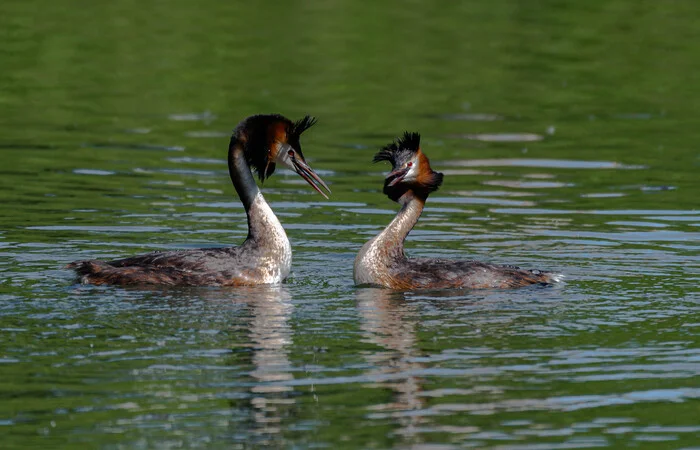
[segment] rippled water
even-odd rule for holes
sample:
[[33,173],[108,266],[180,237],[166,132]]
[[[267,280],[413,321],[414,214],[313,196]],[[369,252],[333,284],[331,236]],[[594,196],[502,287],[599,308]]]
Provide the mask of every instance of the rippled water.
[[[385,3],[308,2],[262,9],[256,4],[136,3],[120,0],[101,6],[71,0],[55,4],[9,1],[0,6],[0,152],[2,156],[0,218],[0,430],[3,448],[485,448],[516,450],[580,448],[697,448],[700,443],[700,240],[698,122],[700,51],[697,29],[700,8],[692,2],[516,2],[433,4],[414,1],[398,10]],[[279,171],[262,189],[288,232],[294,251],[293,275],[283,286],[232,289],[116,288],[78,285],[63,265],[77,259],[122,257],[153,250],[237,244],[247,235],[245,215],[226,176],[225,153],[231,127],[248,114],[275,111],[296,118],[308,113],[320,117],[303,141],[306,157],[334,191],[327,202],[291,172]],[[567,279],[556,287],[498,291],[397,292],[353,287],[352,262],[361,245],[385,226],[398,209],[380,193],[385,166],[370,164],[374,151],[407,129],[422,132],[423,149],[446,180],[432,197],[408,244],[410,255],[476,259],[563,272]]]

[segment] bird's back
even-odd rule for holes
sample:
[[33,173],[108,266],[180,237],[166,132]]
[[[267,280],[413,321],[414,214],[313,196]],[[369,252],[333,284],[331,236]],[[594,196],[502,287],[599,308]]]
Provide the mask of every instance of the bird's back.
[[452,260],[425,258],[414,258],[396,262],[389,270],[389,276],[393,289],[429,289],[462,288],[480,289],[485,288],[512,288],[533,285],[548,285],[558,281],[559,275],[553,273],[536,270],[525,270],[511,265],[496,265],[477,261],[463,260]]
[[76,270],[81,282],[88,284],[141,285],[147,284],[164,285],[197,286],[209,285],[232,286],[275,283],[283,281],[289,273],[289,265],[279,264],[275,255],[267,255],[266,249],[253,245],[247,245],[249,240],[241,246],[224,248],[186,250],[170,252],[157,252],[111,261],[87,260],[71,263],[67,267]]

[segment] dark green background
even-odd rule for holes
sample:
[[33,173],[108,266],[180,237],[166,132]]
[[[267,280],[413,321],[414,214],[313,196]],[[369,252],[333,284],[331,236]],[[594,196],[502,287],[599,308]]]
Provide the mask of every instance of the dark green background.
[[[700,441],[700,355],[698,333],[700,119],[700,4],[690,1],[540,1],[384,2],[62,1],[6,0],[0,4],[0,430],[3,448],[407,448],[439,443],[449,448],[689,448]],[[276,111],[295,119],[310,113],[320,120],[302,139],[306,156],[334,191],[326,202],[290,172],[279,172],[263,189],[287,230],[294,249],[293,276],[283,288],[152,290],[80,287],[62,265],[78,258],[126,256],[149,250],[235,244],[246,236],[245,216],[228,181],[224,158],[229,132],[245,115]],[[408,242],[411,255],[472,258],[561,271],[568,282],[555,288],[496,292],[393,293],[352,287],[352,260],[359,247],[389,221],[396,208],[381,193],[383,167],[369,163],[375,150],[406,130],[422,132],[423,149],[446,178]]]

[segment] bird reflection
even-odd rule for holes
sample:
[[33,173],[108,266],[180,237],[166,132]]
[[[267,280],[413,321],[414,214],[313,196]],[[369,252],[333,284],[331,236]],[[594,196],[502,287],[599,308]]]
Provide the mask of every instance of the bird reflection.
[[289,347],[292,342],[292,330],[290,323],[293,307],[290,294],[285,285],[263,286],[236,289],[233,301],[244,302],[249,306],[250,316],[248,327],[248,339],[251,357],[249,363],[253,368],[247,373],[252,379],[248,392],[249,404],[243,406],[236,401],[233,406],[246,416],[248,427],[244,434],[251,433],[256,436],[256,442],[260,444],[273,445],[281,444],[282,422],[296,401],[292,396],[293,387],[285,383],[293,378],[289,356]]
[[367,355],[366,359],[373,367],[366,375],[376,382],[377,387],[387,388],[394,392],[390,403],[376,404],[370,408],[376,412],[396,419],[402,428],[396,432],[407,436],[415,436],[415,428],[426,420],[422,415],[408,412],[424,409],[424,398],[420,395],[422,379],[414,374],[424,367],[415,359],[420,355],[416,349],[416,327],[420,317],[414,306],[406,300],[402,292],[380,289],[357,289],[356,298],[361,317],[361,327],[364,333],[365,341],[379,346],[385,349]]

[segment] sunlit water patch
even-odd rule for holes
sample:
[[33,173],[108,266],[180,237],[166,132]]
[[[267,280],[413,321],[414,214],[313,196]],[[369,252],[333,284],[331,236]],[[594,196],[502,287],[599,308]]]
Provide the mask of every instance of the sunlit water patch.
[[477,159],[473,160],[462,160],[448,161],[443,164],[470,167],[532,167],[549,168],[572,169],[644,169],[644,165],[632,165],[606,161],[561,160],[551,159]]
[[487,142],[535,142],[544,139],[542,135],[531,133],[496,133],[494,134],[474,134],[452,135],[447,135],[448,138],[457,138]]

